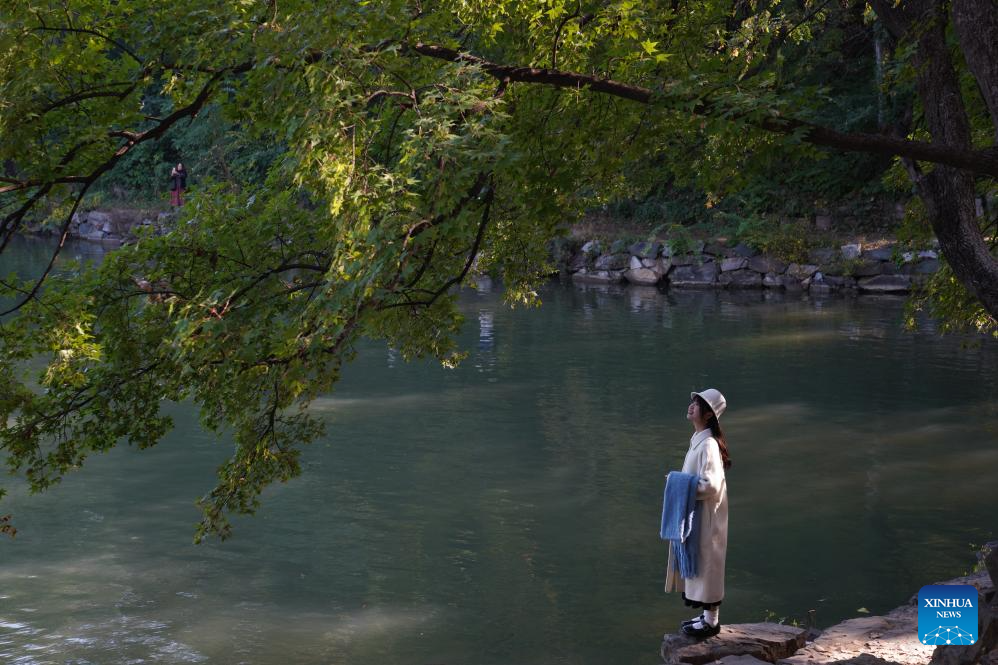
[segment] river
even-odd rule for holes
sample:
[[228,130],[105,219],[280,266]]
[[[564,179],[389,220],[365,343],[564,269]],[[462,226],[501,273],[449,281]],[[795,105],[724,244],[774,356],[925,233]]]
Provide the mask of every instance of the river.
[[[551,284],[542,289],[540,309],[508,309],[489,285],[463,291],[459,304],[467,319],[460,343],[471,355],[454,371],[427,362],[405,363],[383,345],[366,343],[334,392],[314,402],[312,410],[328,421],[328,435],[305,450],[303,476],[268,490],[257,516],[237,519],[232,539],[192,545],[197,498],[212,487],[214,470],[231,451],[231,443],[203,432],[191,404],[172,405],[177,426],[156,448],[140,451],[124,446],[96,458],[45,494],[28,496],[15,481],[0,513],[13,513],[20,533],[0,541],[0,660],[20,665],[160,663],[346,663],[359,665],[656,663],[660,638],[694,613],[662,588],[667,547],[657,538],[664,474],[680,467],[692,432],[684,417],[691,389],[720,387],[730,404],[722,419],[734,464],[728,472],[730,529],[722,623],[801,618],[813,608],[820,628],[867,610],[878,614],[904,602],[923,585],[963,574],[973,565],[974,546],[998,536],[998,342],[939,337],[928,320],[914,333],[902,329],[903,299],[873,296],[816,298],[765,293],[686,292]],[[17,246],[16,268],[37,265],[36,245]]]

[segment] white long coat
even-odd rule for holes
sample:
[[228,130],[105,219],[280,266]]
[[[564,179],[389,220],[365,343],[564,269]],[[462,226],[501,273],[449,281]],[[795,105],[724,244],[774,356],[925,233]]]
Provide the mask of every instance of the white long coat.
[[728,508],[725,474],[718,444],[708,429],[693,435],[681,472],[700,476],[696,494],[696,500],[703,500],[700,513],[699,532],[700,545],[697,577],[684,579],[679,575],[677,563],[670,540],[665,586],[665,592],[685,592],[686,599],[706,604],[718,603],[724,596],[724,579],[727,542]]

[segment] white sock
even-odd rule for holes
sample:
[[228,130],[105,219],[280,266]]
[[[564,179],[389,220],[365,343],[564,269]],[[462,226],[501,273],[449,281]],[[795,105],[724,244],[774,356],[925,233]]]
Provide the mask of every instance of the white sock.
[[705,621],[712,627],[717,626],[719,621],[719,608],[716,608],[712,610],[704,610],[703,616]]

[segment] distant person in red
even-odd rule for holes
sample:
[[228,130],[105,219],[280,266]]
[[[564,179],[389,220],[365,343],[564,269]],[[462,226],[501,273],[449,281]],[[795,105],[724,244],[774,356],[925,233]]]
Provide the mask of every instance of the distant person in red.
[[171,181],[171,205],[179,207],[183,205],[183,196],[186,186],[187,173],[182,163],[178,163],[171,171],[170,177]]

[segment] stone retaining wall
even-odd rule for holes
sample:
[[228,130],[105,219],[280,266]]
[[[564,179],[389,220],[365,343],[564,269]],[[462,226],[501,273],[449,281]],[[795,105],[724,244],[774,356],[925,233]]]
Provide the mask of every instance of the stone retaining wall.
[[69,228],[69,236],[92,241],[113,242],[124,243],[135,239],[138,233],[146,229],[155,234],[161,234],[167,231],[175,215],[168,212],[164,212],[157,214],[155,219],[147,218],[136,220],[119,219],[113,213],[98,211],[75,213]]
[[589,241],[579,245],[570,241],[553,244],[552,250],[561,272],[580,282],[613,283],[684,288],[715,288],[738,289],[766,288],[822,294],[845,290],[886,293],[905,293],[939,268],[939,256],[936,248],[901,252],[896,245],[865,248],[858,243],[812,250],[806,263],[788,263],[771,256],[765,256],[743,244],[729,247],[716,243],[698,243],[690,253],[674,255],[669,245],[657,242],[640,242],[629,245],[617,240],[605,252],[598,241]]
[[[132,214],[96,211],[75,212],[68,228],[68,237],[111,245],[118,245],[136,240],[140,233],[149,232],[155,235],[160,235],[169,231],[176,217],[174,212],[161,212],[152,217],[136,217]],[[29,233],[41,235],[50,235],[57,232],[55,229],[28,224],[24,230]]]
[[[771,289],[818,294],[846,291],[905,293],[939,268],[939,256],[936,247],[901,252],[896,245],[865,248],[859,243],[812,250],[806,263],[788,263],[772,256],[766,256],[743,244],[730,247],[717,243],[697,243],[689,253],[674,254],[668,243],[615,241],[605,251],[595,239],[584,243],[562,239],[549,247],[561,271],[575,281],[597,283],[628,283],[633,285],[699,289]],[[167,232],[176,216],[170,212],[161,212],[153,219],[119,219],[111,212],[92,211],[74,214],[69,230],[70,237],[112,244],[131,243],[144,229],[156,235]]]

